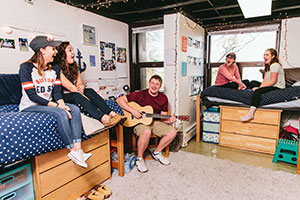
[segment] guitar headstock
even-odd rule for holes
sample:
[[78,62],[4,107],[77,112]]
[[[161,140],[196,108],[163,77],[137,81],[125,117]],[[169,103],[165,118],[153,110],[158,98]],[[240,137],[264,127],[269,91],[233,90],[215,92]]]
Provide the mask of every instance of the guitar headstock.
[[190,116],[186,115],[181,115],[176,118],[182,121],[190,121]]

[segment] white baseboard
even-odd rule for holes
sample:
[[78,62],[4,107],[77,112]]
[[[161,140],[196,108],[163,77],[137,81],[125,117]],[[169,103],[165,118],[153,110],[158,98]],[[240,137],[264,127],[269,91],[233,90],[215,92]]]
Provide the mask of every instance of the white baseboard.
[[193,127],[186,131],[183,131],[183,141],[181,145],[181,147],[186,147],[188,143],[189,140],[195,135],[196,135],[196,123]]

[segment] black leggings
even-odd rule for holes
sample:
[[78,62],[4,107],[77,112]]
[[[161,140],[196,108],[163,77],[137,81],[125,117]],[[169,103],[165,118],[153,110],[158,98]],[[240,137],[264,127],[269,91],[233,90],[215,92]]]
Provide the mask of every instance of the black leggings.
[[[248,80],[243,80],[242,82],[244,83],[247,88],[247,89],[251,89],[255,87],[259,87],[261,83],[257,81],[251,81],[251,82]],[[217,86],[219,87],[227,88],[238,89],[239,85],[235,82],[232,82],[222,85]]]
[[93,89],[87,88],[88,89],[84,89],[84,95],[88,97],[90,99],[85,98],[84,96],[77,92],[74,92],[63,94],[63,98],[65,102],[77,105],[78,107],[82,109],[82,108],[92,117],[98,120],[102,118],[104,114],[108,114],[112,111],[107,105],[102,97],[96,93]]
[[259,88],[256,90],[254,92],[252,96],[251,102],[251,106],[253,106],[257,108],[259,106],[261,98],[261,96],[263,93],[267,93],[267,92],[280,89],[280,88],[272,86],[268,87],[263,87]]

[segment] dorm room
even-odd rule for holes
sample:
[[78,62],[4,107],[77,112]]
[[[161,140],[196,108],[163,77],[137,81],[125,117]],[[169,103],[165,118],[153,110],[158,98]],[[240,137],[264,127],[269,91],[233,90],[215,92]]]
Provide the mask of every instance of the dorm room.
[[[291,162],[282,159],[273,163],[280,140],[279,134],[284,125],[292,125],[299,129],[300,87],[300,66],[297,51],[299,45],[300,3],[272,1],[271,16],[245,18],[238,1],[205,0],[153,1],[131,0],[89,1],[75,0],[13,0],[0,3],[0,56],[1,60],[0,75],[0,200],[39,199],[76,199],[80,200],[113,199],[212,199],[216,198],[231,199],[258,197],[264,199],[280,197],[273,190],[284,191],[277,186],[267,192],[249,189],[249,193],[241,191],[243,176],[249,188],[263,174],[269,174],[274,180],[263,179],[257,184],[267,184],[270,188],[275,180],[282,184],[281,175],[292,181],[300,172],[300,164],[298,142],[292,142],[297,150],[283,150],[294,158]],[[34,38],[45,35],[48,41],[70,41],[70,54],[65,49],[67,63],[67,53],[77,64],[82,83],[78,84],[78,79],[70,82],[92,89],[103,98],[110,109],[121,115],[126,114],[127,119],[106,127],[98,120],[90,116],[81,105],[77,105],[81,111],[82,156],[92,154],[86,161],[87,169],[78,165],[67,156],[70,152],[60,134],[58,119],[51,114],[19,111],[19,105],[22,97],[26,92],[20,79],[20,65],[27,61],[37,51],[30,44]],[[289,87],[263,94],[254,118],[248,122],[241,122],[240,118],[248,112],[253,91],[214,87],[216,73],[228,54],[235,52],[237,66],[242,79],[262,81],[263,53],[268,48],[276,48]],[[149,146],[145,144],[145,154],[139,155],[143,138],[148,129],[136,128],[150,125],[162,120],[163,133],[151,130]],[[217,113],[217,120],[211,123],[204,120],[204,113]],[[137,120],[133,126],[128,124],[136,119],[137,113],[127,108],[126,103],[149,121]],[[242,166],[237,160],[247,160],[251,157],[258,161]],[[159,113],[155,110],[157,102],[153,100],[158,94],[167,96],[160,97]],[[205,136],[207,126],[219,134]],[[141,94],[144,90],[150,93],[152,104]],[[239,189],[231,191],[224,182],[230,182]],[[50,46],[40,46],[37,52],[48,53],[40,50]],[[152,105],[154,110],[144,110],[147,105]],[[292,199],[295,192],[291,192],[285,196]],[[169,142],[162,151],[155,150]],[[53,65],[43,70],[54,71]],[[293,120],[286,114],[292,112]],[[236,159],[227,152],[238,155]],[[142,106],[131,104],[138,101]],[[253,173],[248,175],[243,170]]]

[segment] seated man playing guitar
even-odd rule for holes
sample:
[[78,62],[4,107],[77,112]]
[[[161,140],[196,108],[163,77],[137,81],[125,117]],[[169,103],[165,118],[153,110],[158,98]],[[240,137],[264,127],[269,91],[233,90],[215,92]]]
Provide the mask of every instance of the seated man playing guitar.
[[[176,121],[176,117],[173,115],[168,119],[155,120],[149,125],[139,124],[134,127],[134,132],[139,138],[137,144],[137,150],[138,148],[136,164],[138,171],[144,173],[148,171],[143,158],[144,152],[147,147],[152,133],[160,137],[162,137],[157,147],[152,153],[152,157],[159,162],[164,165],[169,165],[170,161],[162,155],[161,151],[168,145],[170,144],[175,137],[177,133],[176,129],[171,125]],[[137,103],[141,106],[146,106],[150,105],[153,109],[155,114],[167,115],[168,109],[168,97],[159,91],[162,85],[162,81],[161,76],[155,75],[150,78],[148,85],[149,87],[148,89],[131,93],[125,96],[122,96],[117,99],[117,103],[125,110],[132,114],[133,117],[138,119],[142,117],[142,113],[129,105],[128,103],[133,101]]]

